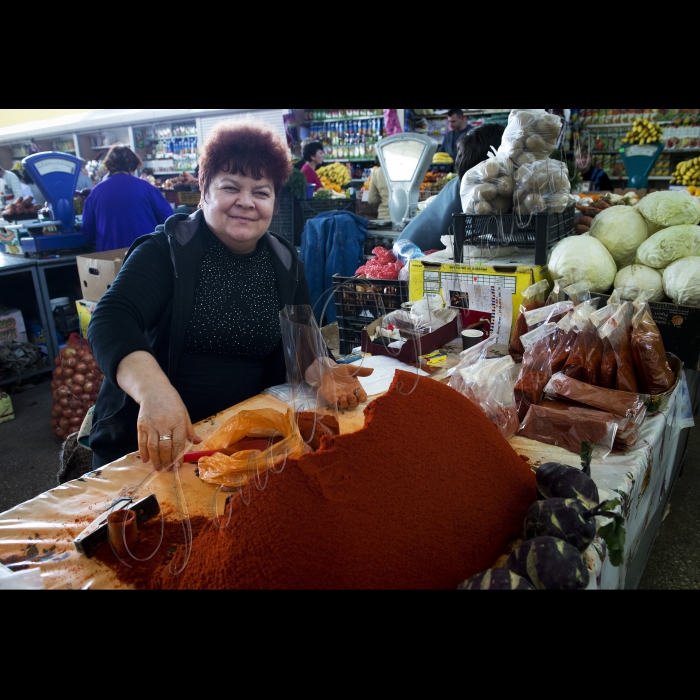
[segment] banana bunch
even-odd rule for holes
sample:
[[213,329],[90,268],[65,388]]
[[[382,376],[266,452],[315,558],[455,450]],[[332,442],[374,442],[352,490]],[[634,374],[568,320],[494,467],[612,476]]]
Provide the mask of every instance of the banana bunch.
[[347,168],[339,162],[334,162],[332,163],[321,167],[317,169],[316,174],[321,178],[326,177],[331,182],[341,186],[341,187],[350,183],[352,178]]
[[671,184],[678,184],[686,186],[700,186],[700,157],[695,158],[678,163],[672,178]]
[[431,163],[436,164],[450,164],[455,163],[453,159],[448,153],[444,152],[436,152]]
[[632,128],[621,141],[622,144],[638,144],[642,145],[647,144],[658,143],[663,141],[663,128],[656,123],[644,118],[638,118],[634,123]]

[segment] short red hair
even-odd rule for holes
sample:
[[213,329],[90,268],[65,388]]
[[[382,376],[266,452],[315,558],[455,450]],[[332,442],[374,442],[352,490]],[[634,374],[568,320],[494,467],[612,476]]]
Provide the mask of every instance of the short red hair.
[[205,199],[212,180],[219,171],[242,175],[258,180],[266,177],[273,182],[276,198],[279,197],[282,187],[290,177],[292,169],[291,155],[285,139],[272,127],[262,122],[251,119],[243,120],[228,120],[217,123],[213,128],[205,143],[199,159],[199,168],[198,177],[203,199]]

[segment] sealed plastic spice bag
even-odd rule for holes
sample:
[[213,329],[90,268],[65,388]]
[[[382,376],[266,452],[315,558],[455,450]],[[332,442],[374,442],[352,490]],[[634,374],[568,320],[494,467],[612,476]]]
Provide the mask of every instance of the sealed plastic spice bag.
[[591,300],[590,283],[586,281],[581,281],[567,286],[564,290],[570,300],[577,306],[583,302]]
[[510,158],[517,167],[530,163],[547,159],[555,149],[562,126],[562,121],[560,117],[548,113],[542,109],[515,109],[510,112],[507,125],[497,154]]
[[614,352],[609,339],[600,335],[600,330],[605,323],[612,317],[619,307],[619,303],[605,305],[602,309],[594,311],[591,315],[591,320],[602,342],[602,354],[600,370],[599,386],[603,388],[614,389],[617,373],[617,365]]
[[462,376],[461,371],[485,359],[489,348],[498,341],[498,337],[493,335],[474,346],[464,351],[460,354],[460,361],[453,369],[449,371],[450,378],[447,385],[469,398],[466,385]]
[[601,361],[603,356],[603,345],[595,327],[591,321],[592,306],[586,303],[577,306],[573,313],[573,322],[579,329],[570,351],[569,356],[562,370],[563,373],[581,381],[595,386],[599,385]]
[[577,335],[577,329],[573,322],[573,309],[557,323],[557,329],[552,337],[551,346],[552,350],[551,355],[551,368],[553,373],[560,372],[565,365]]
[[496,426],[504,438],[508,439],[516,433],[520,425],[513,391],[512,370],[515,364],[509,355],[501,358],[489,360],[482,360],[460,371],[465,387],[465,395],[483,411]]
[[547,280],[542,280],[525,289],[520,306],[519,314],[509,345],[509,353],[516,363],[522,361],[524,349],[520,337],[528,331],[527,323],[524,315],[526,311],[542,308],[549,288],[549,284]]
[[516,170],[514,177],[515,184],[514,207],[516,213],[522,216],[544,212],[563,213],[570,200],[569,196],[571,188],[566,165],[559,161],[548,159],[529,164],[524,164]]
[[514,185],[513,180],[514,165],[508,158],[495,156],[489,153],[489,157],[466,172],[462,179],[460,190],[463,212],[467,214],[480,215],[505,214],[511,210]]
[[676,378],[667,361],[664,344],[648,303],[643,303],[632,319],[632,328],[630,342],[632,354],[640,391],[653,396],[667,392],[674,386]]
[[517,435],[547,444],[558,446],[579,455],[584,441],[593,443],[595,457],[605,458],[613,448],[618,426],[617,422],[605,412],[596,412],[573,407],[566,410],[551,409],[545,404],[531,406]]
[[607,338],[615,356],[616,365],[615,390],[637,393],[639,388],[635,371],[635,365],[630,344],[630,312],[633,308],[629,302],[622,303],[612,317],[601,326],[598,332],[601,339]]
[[567,301],[567,296],[564,290],[563,284],[564,280],[562,279],[554,280],[554,285],[545,303],[545,306],[549,306],[558,302]]
[[528,332],[546,323],[557,323],[563,319],[566,315],[574,309],[574,304],[570,301],[562,301],[523,313],[524,314]]
[[551,344],[553,335],[557,328],[556,324],[548,323],[522,336],[523,343],[525,350],[520,375],[514,387],[514,394],[520,420],[524,419],[530,405],[539,403],[545,387],[552,375],[551,362]]
[[592,386],[574,379],[562,373],[558,373],[553,375],[545,389],[545,394],[558,398],[563,398],[583,404],[624,417],[636,417],[645,406],[644,398],[640,395]]

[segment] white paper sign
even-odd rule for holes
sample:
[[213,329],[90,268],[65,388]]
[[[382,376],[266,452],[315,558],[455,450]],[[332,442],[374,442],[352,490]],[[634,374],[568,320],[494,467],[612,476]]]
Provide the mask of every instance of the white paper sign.
[[486,286],[469,284],[468,278],[462,280],[460,275],[454,275],[447,279],[447,275],[443,279],[443,297],[446,305],[462,310],[462,320],[464,328],[485,321],[492,335],[496,335],[499,343],[508,345],[512,322],[512,291],[500,286]]

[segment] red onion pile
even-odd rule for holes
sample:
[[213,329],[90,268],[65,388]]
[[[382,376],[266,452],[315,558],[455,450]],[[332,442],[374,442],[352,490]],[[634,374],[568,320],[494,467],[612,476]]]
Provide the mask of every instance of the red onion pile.
[[52,426],[52,434],[64,440],[70,434],[78,431],[89,408],[95,404],[103,379],[103,375],[96,363],[88,342],[77,333],[72,333],[66,346],[55,359],[52,386],[53,395]]

